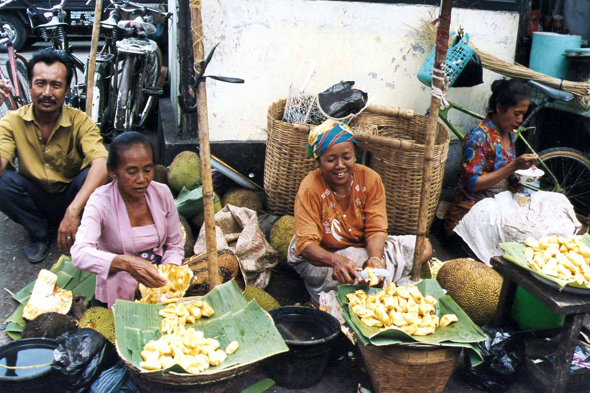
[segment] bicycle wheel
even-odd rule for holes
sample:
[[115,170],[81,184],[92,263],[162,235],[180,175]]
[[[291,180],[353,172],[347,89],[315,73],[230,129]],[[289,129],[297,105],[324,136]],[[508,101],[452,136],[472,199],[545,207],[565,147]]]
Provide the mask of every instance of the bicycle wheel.
[[[552,148],[544,150],[538,153],[539,156],[556,177],[562,187],[562,191],[567,197],[573,205],[576,212],[585,217],[590,217],[590,160],[583,152],[570,148],[565,148]],[[544,190],[553,189],[553,182],[550,175],[544,175],[541,180],[540,188]]]
[[106,64],[103,63],[98,65],[94,74],[94,84],[92,94],[92,99],[91,118],[97,125],[106,143],[110,142],[112,131],[111,127],[110,116],[108,112],[110,95],[111,91],[109,82],[111,80],[106,70],[107,68]]
[[[13,88],[13,93],[18,102],[15,103],[18,107],[23,106],[31,102],[31,98],[28,81],[27,74],[27,69],[26,60],[17,55],[18,56],[15,60],[16,69],[16,73],[17,81],[13,80],[12,67],[9,60],[6,61],[6,65],[8,76],[14,89]],[[18,97],[16,94],[16,89],[17,83],[20,91],[20,95]]]
[[138,114],[138,126],[143,126],[156,100],[156,97],[152,95],[146,95],[145,92],[147,88],[153,88],[158,87],[159,78],[162,67],[162,59],[160,49],[148,55],[144,70],[140,78],[139,88],[141,89],[138,95],[139,99],[137,100],[138,110],[134,112]]
[[136,60],[136,56],[128,56],[124,63],[122,74],[117,95],[114,126],[116,131],[129,131],[134,129],[135,124],[134,123],[133,104],[135,93],[134,85],[133,76]]

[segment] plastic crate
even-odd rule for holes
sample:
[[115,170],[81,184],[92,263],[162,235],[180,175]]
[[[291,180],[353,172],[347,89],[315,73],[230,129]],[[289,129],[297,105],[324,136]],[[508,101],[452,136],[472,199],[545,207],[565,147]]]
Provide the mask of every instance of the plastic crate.
[[[468,46],[469,38],[467,33],[463,38],[453,46],[448,49],[445,65],[445,74],[448,79],[449,87],[451,87],[467,64],[471,59],[475,51],[470,47]],[[432,69],[434,64],[436,51],[436,44],[432,49],[430,53],[418,72],[417,76],[420,81],[427,86],[431,86],[432,78]]]

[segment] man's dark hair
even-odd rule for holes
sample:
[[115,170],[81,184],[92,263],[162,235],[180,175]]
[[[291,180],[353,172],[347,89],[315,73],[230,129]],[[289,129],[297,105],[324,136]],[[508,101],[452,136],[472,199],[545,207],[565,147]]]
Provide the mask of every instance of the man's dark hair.
[[120,155],[135,145],[141,144],[147,147],[152,152],[152,162],[154,159],[154,149],[152,144],[146,136],[140,133],[134,131],[130,131],[122,134],[113,139],[109,146],[109,152],[107,162],[107,167],[113,171],[118,167]]
[[37,51],[29,61],[27,68],[27,75],[30,84],[32,82],[33,74],[33,69],[36,64],[40,62],[44,63],[48,65],[52,65],[57,62],[64,64],[66,68],[66,87],[69,87],[73,76],[73,69],[72,64],[70,60],[64,51],[58,51],[48,48]]

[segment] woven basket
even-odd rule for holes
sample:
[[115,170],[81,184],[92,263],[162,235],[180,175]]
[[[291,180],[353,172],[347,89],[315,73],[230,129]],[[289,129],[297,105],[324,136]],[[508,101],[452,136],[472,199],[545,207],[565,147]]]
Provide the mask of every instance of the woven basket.
[[241,390],[240,386],[246,373],[252,370],[255,365],[248,365],[234,369],[217,373],[212,375],[192,375],[164,374],[160,372],[141,372],[138,368],[121,357],[129,370],[129,376],[131,380],[141,392],[176,392],[193,390],[204,393],[230,393]]
[[[171,373],[165,374],[161,372],[147,372],[127,361],[120,353],[117,345],[117,352],[129,370],[129,377],[141,392],[165,392],[186,391],[198,388],[198,392],[209,393],[219,393],[239,391],[240,384],[242,383],[242,378],[236,378],[245,374],[254,368],[256,364],[250,364],[228,370],[222,370],[213,374],[181,374]],[[190,296],[181,298],[177,303],[190,303],[201,298],[201,296]]]
[[433,346],[398,346],[394,345],[384,346],[365,345],[358,343],[359,347],[371,380],[373,387],[377,393],[410,392],[443,392],[445,386],[453,371],[462,348]]
[[266,146],[266,153],[264,175],[264,185],[267,201],[268,213],[280,216],[294,214],[294,202],[300,183],[309,172],[317,168],[315,160],[306,156],[308,133],[296,130],[293,124],[282,121],[286,100],[281,100],[272,104],[268,111],[267,120],[268,134]]
[[[422,176],[427,128],[427,116],[415,114],[399,116],[378,114],[371,111],[371,106],[352,121],[351,127],[358,133],[410,140],[415,142],[414,148],[410,151],[383,147],[373,143],[359,143],[359,147],[367,150],[372,153],[369,166],[381,176],[385,188],[388,222],[389,226],[388,232],[393,235],[400,235],[417,234],[421,191],[423,180]],[[428,228],[432,224],[441,191],[450,138],[448,131],[443,124],[438,123],[432,166],[432,174],[428,207]]]

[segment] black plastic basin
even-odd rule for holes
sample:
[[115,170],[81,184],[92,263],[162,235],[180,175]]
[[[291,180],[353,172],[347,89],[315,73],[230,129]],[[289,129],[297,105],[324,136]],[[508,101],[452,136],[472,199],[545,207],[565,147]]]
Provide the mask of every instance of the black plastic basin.
[[[14,367],[25,367],[43,365],[53,362],[53,352],[57,345],[56,341],[52,339],[42,338],[28,338],[14,341],[0,347],[0,364],[5,366]],[[42,391],[50,386],[51,382],[51,365],[41,367],[23,368],[14,370],[0,367],[0,392],[17,392]]]
[[334,340],[340,332],[340,324],[336,318],[329,314],[313,308],[294,306],[285,306],[268,310],[278,330],[289,347],[289,352],[277,355],[266,361],[264,366],[269,377],[275,380],[278,385],[293,389],[300,389],[309,387],[319,383],[324,374]]

